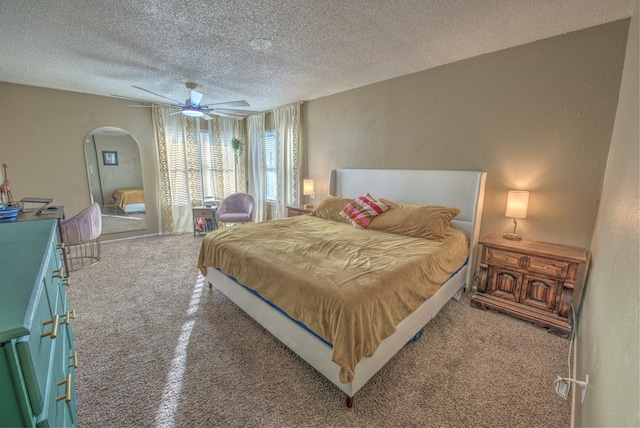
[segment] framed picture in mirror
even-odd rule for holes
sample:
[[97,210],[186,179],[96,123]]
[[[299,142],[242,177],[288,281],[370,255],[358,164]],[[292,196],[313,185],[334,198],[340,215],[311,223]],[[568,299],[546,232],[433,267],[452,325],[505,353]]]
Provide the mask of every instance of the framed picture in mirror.
[[110,165],[118,165],[118,156],[117,151],[102,151],[103,163],[103,164],[107,166]]

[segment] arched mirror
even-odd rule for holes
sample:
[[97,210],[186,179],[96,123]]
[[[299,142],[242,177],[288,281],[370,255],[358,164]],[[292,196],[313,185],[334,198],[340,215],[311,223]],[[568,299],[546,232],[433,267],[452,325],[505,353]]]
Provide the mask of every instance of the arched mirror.
[[85,139],[84,147],[89,185],[92,201],[100,204],[102,212],[102,234],[106,234],[147,229],[147,225],[139,147],[136,141],[127,131],[113,127],[101,127],[91,132]]

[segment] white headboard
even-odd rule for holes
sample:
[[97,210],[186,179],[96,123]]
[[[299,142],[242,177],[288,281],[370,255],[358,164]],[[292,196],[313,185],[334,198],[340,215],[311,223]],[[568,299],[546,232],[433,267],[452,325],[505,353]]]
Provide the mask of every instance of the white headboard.
[[471,288],[473,270],[475,266],[483,205],[486,176],[486,172],[470,171],[430,170],[348,169],[336,169],[331,172],[329,186],[330,194],[342,197],[355,197],[368,193],[377,199],[382,198],[402,203],[426,205],[439,205],[459,208],[461,212],[452,222],[453,226],[465,232],[470,239],[470,257],[467,274],[466,285],[467,290]]

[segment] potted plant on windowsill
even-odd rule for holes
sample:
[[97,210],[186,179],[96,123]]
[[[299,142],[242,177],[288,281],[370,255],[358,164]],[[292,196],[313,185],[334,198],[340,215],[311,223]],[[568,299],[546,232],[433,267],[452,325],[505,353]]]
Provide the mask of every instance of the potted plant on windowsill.
[[237,137],[233,137],[231,141],[231,145],[234,152],[235,163],[237,163],[240,155],[242,154],[244,145],[243,144]]

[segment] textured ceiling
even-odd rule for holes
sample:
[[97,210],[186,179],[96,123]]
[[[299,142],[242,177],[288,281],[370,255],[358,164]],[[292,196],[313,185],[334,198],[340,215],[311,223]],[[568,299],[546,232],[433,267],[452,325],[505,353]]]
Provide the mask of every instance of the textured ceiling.
[[181,101],[189,96],[184,82],[197,82],[205,104],[242,99],[247,100],[253,110],[264,110],[297,101],[308,100],[487,53],[631,16],[637,0],[129,0],[0,0],[0,81],[103,95],[116,95],[151,101],[166,101],[131,86],[139,86]]

